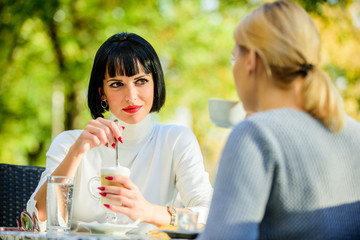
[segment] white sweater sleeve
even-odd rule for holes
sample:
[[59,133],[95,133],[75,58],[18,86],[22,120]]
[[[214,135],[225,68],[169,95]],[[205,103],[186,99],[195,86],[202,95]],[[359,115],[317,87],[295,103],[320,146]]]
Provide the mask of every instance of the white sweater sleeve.
[[183,205],[187,208],[191,210],[199,213],[199,223],[206,223],[208,212],[210,205],[213,189],[209,180],[209,176],[204,167],[203,160],[199,144],[194,134],[188,129],[186,130],[182,129],[178,133],[177,141],[175,144],[174,153],[175,159],[176,185],[181,197]]

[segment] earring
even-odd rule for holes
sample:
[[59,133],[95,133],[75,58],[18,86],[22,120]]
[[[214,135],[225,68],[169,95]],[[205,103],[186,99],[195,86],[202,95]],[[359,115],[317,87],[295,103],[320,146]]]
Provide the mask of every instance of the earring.
[[101,102],[101,106],[104,110],[105,109],[108,107],[108,104],[106,100],[102,100]]

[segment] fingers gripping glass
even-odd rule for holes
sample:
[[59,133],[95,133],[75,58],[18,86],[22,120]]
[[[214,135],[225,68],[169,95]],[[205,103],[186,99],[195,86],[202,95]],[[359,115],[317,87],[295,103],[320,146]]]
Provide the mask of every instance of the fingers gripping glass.
[[27,211],[23,211],[22,213],[21,211],[20,218],[21,225],[20,227],[18,219],[16,219],[17,226],[20,231],[35,231],[39,232],[40,230],[38,223],[38,220],[34,212],[32,216]]

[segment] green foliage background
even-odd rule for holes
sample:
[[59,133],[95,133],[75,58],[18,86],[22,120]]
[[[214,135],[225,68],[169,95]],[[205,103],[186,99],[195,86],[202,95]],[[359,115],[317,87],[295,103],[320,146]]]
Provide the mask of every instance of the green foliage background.
[[[109,36],[122,31],[134,32],[142,36],[152,44],[158,53],[163,65],[167,89],[167,98],[165,106],[157,116],[158,120],[165,123],[171,122],[176,116],[179,105],[190,109],[192,116],[192,128],[198,139],[204,156],[206,167],[213,178],[221,151],[230,130],[216,127],[210,121],[208,115],[208,98],[224,98],[230,100],[238,99],[233,81],[230,61],[233,44],[233,30],[240,18],[265,1],[227,0],[214,1],[208,0],[149,0],[145,1],[119,0],[46,0],[0,0],[0,162],[16,164],[45,165],[46,152],[54,136],[66,129],[82,129],[91,117],[88,110],[86,100],[87,85],[91,70],[93,59],[98,48]],[[359,39],[360,23],[360,1],[315,1],[303,0],[297,2],[312,14],[320,30],[323,42],[323,66],[334,80],[340,79],[347,112],[359,120],[360,86],[360,43]],[[215,3],[215,7],[211,8],[211,3]]]

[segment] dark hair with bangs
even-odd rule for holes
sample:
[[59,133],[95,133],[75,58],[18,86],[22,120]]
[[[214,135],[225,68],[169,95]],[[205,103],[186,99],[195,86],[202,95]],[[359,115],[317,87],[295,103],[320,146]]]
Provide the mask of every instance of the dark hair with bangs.
[[118,74],[128,76],[133,76],[139,73],[138,61],[146,74],[151,73],[154,81],[154,94],[153,105],[150,112],[159,112],[165,101],[165,85],[163,73],[160,61],[156,52],[152,46],[144,39],[136,34],[123,32],[112,36],[103,43],[97,52],[95,57],[90,79],[88,90],[88,104],[93,118],[102,117],[105,110],[109,110],[108,106],[104,109],[101,105],[102,98],[99,93],[99,88],[103,89],[103,82],[106,72],[110,77],[114,77]]

